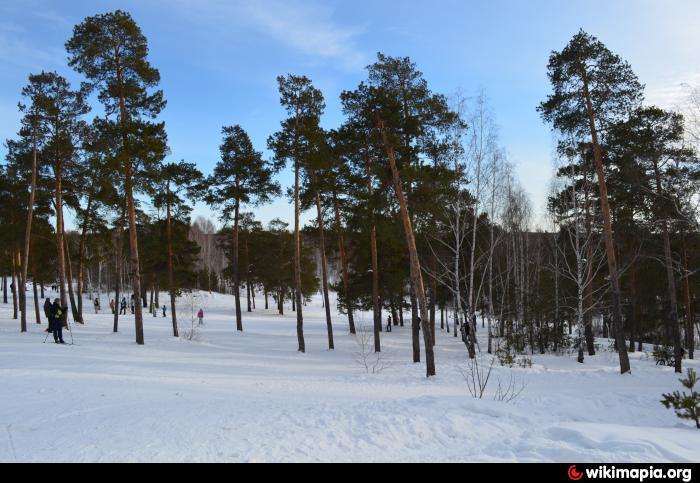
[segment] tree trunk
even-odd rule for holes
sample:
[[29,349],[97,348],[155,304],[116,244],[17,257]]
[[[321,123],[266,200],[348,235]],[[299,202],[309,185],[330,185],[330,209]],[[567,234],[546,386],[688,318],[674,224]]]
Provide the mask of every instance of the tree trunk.
[[143,318],[143,312],[141,303],[142,291],[138,243],[136,213],[133,192],[133,166],[130,154],[128,150],[127,113],[125,103],[123,74],[119,54],[115,50],[115,61],[117,72],[117,83],[119,98],[120,120],[123,148],[124,152],[125,194],[127,206],[129,229],[129,237],[133,292],[135,309],[135,340],[138,345],[144,345]]
[[[37,146],[36,133],[33,133],[32,158],[32,171],[30,185],[30,190],[27,213],[27,220],[25,229],[24,250],[22,259],[21,274],[21,283],[23,287],[26,287],[28,272],[30,248],[33,219],[33,214],[35,199],[37,176]],[[21,332],[27,332],[26,303],[26,294],[23,289],[21,300],[22,307],[21,324]],[[36,289],[35,280],[34,287]]]
[[121,287],[122,271],[123,273],[122,260],[123,244],[124,228],[126,205],[123,205],[121,215],[118,222],[117,231],[117,237],[115,245],[116,254],[115,255],[115,308],[113,320],[113,332],[118,333],[120,305]]
[[[372,277],[372,294],[373,316],[373,333],[375,353],[381,352],[381,344],[380,335],[382,323],[381,318],[381,308],[379,304],[379,275],[377,245],[377,234],[373,207],[370,207],[371,233],[370,247],[371,253]],[[370,199],[373,191],[370,160],[367,156],[366,161],[367,187]]]
[[355,334],[356,330],[354,322],[353,311],[349,285],[349,272],[347,256],[345,249],[345,244],[341,221],[338,200],[334,191],[333,196],[336,228],[338,237],[339,253],[340,252],[343,284],[347,301],[347,307],[349,328],[350,334]]
[[[232,264],[233,274],[234,293],[235,303],[236,325],[237,331],[243,332],[242,317],[240,299],[240,280],[239,257],[239,215],[240,201],[237,199],[234,209],[233,244],[232,248],[233,252],[233,260]],[[238,190],[238,182],[235,183]]]
[[316,194],[317,215],[318,217],[319,234],[322,268],[322,286],[324,303],[327,326],[329,350],[333,350],[334,348],[333,331],[328,289],[327,263],[325,249],[325,241],[323,216],[320,193],[317,189]]
[[63,213],[62,188],[62,174],[60,166],[55,168],[55,199],[56,221],[56,237],[57,263],[59,279],[59,284],[60,302],[62,307],[67,307],[66,282],[66,274],[64,250]]
[[83,272],[85,253],[85,249],[88,225],[88,221],[92,205],[92,196],[89,196],[83,222],[80,239],[79,246],[77,274],[77,281],[78,285],[77,289],[78,293],[77,308],[79,319],[75,319],[83,322]]
[[65,228],[64,231],[64,236],[63,238],[65,247],[66,267],[66,272],[70,305],[73,318],[76,323],[83,323],[78,314],[73,284],[72,263],[69,244],[68,239],[65,235]]
[[36,323],[40,325],[41,323],[39,300],[37,286],[35,273],[33,276],[33,289],[34,301],[35,317]]
[[[664,255],[666,268],[668,296],[670,309],[668,322],[671,326],[671,333],[673,337],[675,366],[675,373],[682,373],[682,346],[679,319],[678,317],[677,296],[674,270],[667,211],[663,206],[661,212],[661,222],[664,247]],[[658,200],[663,200],[664,196],[662,188],[660,173],[657,161],[654,161],[654,169],[657,194]]]
[[436,343],[435,325],[436,319],[436,304],[437,284],[437,280],[435,277],[431,277],[430,298],[430,328],[433,345],[437,344]]
[[587,73],[583,67],[583,87],[593,145],[594,157],[599,186],[600,202],[603,221],[603,233],[606,250],[610,280],[614,329],[620,365],[621,374],[631,373],[631,368],[625,342],[621,302],[621,295],[616,255],[611,223],[610,211],[607,188],[603,164],[601,147],[598,141],[598,134],[595,122],[595,115],[588,87]]
[[411,279],[409,288],[410,292],[409,296],[411,307],[411,313],[412,345],[413,363],[420,363],[420,332],[419,311],[417,299],[413,282]]
[[12,283],[11,287],[12,291],[13,307],[13,319],[16,320],[18,319],[18,282],[16,261],[18,256],[18,250],[13,248],[11,259]]
[[587,259],[586,264],[586,279],[584,301],[585,305],[584,322],[585,339],[589,356],[595,356],[595,344],[592,324],[593,306],[593,273],[592,275],[593,266],[592,219],[590,201],[590,193],[588,181],[588,170],[584,170],[584,183],[586,234],[587,245],[586,248],[586,255]]
[[387,134],[383,122],[379,119],[379,126],[382,136],[384,145],[388,156],[394,184],[395,191],[398,199],[403,223],[406,241],[408,247],[410,260],[410,271],[416,297],[417,297],[420,308],[426,358],[426,375],[429,377],[436,375],[433,345],[432,339],[428,324],[429,316],[425,295],[425,291],[418,253],[411,221],[404,196],[400,177],[397,166],[393,147],[388,141]]
[[634,262],[630,268],[630,299],[631,304],[630,311],[630,338],[629,351],[633,353],[635,350],[635,336],[641,340],[641,336],[639,328],[638,311],[637,284],[636,277],[636,265]]
[[171,199],[170,185],[171,181],[169,176],[166,181],[166,230],[168,257],[168,286],[170,301],[171,318],[174,337],[179,337],[176,312],[176,296],[174,278],[173,256],[172,237],[172,223],[170,203]]
[[695,339],[694,334],[694,328],[692,312],[692,302],[689,279],[690,275],[688,268],[688,259],[684,229],[681,229],[681,235],[683,263],[683,270],[684,274],[683,278],[684,282],[684,292],[686,319],[686,335],[689,359],[694,360]]
[[[305,344],[303,330],[302,299],[301,268],[301,247],[300,224],[300,199],[299,195],[300,185],[300,168],[298,155],[295,155],[294,163],[295,185],[294,189],[295,205],[294,253],[294,278],[296,311],[297,325],[298,351],[305,354]],[[298,129],[295,132],[295,145],[298,138]],[[297,116],[297,128],[298,128],[299,116]]]

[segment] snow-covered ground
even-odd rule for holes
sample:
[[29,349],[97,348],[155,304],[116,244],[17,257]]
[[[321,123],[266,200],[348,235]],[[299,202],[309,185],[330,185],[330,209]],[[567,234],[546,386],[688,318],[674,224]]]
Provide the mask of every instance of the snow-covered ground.
[[[464,379],[466,355],[464,344],[445,333],[439,333],[436,347],[437,377],[426,380],[424,364],[412,364],[409,327],[381,334],[387,368],[378,374],[368,374],[358,361],[358,343],[347,332],[347,318],[337,315],[334,320],[336,350],[328,352],[325,322],[319,298],[304,308],[307,354],[296,353],[295,314],[277,315],[274,310],[243,314],[245,333],[235,333],[232,296],[203,294],[194,304],[205,309],[206,323],[191,341],[170,337],[170,318],[145,318],[145,347],[134,344],[133,316],[122,317],[120,333],[111,333],[111,315],[86,312],[87,325],[73,327],[74,347],[43,343],[45,326],[32,323],[28,334],[19,334],[19,322],[11,319],[11,305],[0,304],[0,461],[540,461],[585,462],[700,461],[700,432],[660,405],[661,394],[681,387],[671,368],[658,367],[646,354],[632,354],[633,375],[620,376],[615,353],[604,351],[579,366],[574,356],[534,356],[532,369],[496,368],[484,399],[471,398]],[[509,403],[493,401],[497,377],[506,382],[512,377],[527,384],[520,397]],[[181,300],[181,319],[192,316],[192,300]],[[361,313],[357,318],[368,324],[372,317]]]

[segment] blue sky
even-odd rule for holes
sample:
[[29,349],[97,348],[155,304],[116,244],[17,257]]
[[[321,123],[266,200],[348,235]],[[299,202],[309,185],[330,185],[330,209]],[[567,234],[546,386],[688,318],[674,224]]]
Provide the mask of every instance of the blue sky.
[[[468,95],[482,89],[488,95],[500,127],[501,141],[515,166],[520,181],[531,197],[536,214],[541,212],[552,171],[552,135],[534,109],[549,91],[545,68],[550,50],[559,50],[581,26],[630,62],[647,89],[648,102],[673,108],[684,98],[682,84],[700,85],[700,3],[696,0],[571,0],[489,1],[443,0],[424,1],[232,0],[51,1],[45,0],[2,0],[0,7],[0,138],[12,137],[18,128],[17,100],[29,73],[54,69],[76,82],[80,79],[68,69],[63,46],[75,24],[90,15],[120,8],[130,12],[149,39],[151,63],[160,70],[168,105],[162,116],[166,123],[172,159],[194,161],[208,174],[217,160],[221,125],[241,124],[250,134],[257,149],[264,150],[267,137],[277,129],[284,114],[278,102],[275,76],[287,73],[306,74],[324,93],[328,105],[323,124],[331,128],[342,121],[338,96],[342,90],[354,88],[365,76],[364,67],[372,61],[377,51],[414,59],[434,90],[448,95],[460,90]],[[286,198],[255,211],[263,222],[278,217],[291,221],[293,211]],[[216,218],[207,208],[199,205],[194,213]],[[288,186],[292,180],[289,172],[282,172],[279,181]]]

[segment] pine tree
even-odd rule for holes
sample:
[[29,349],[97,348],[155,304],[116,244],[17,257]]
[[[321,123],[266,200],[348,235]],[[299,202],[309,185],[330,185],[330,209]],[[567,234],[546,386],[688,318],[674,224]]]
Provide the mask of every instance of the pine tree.
[[86,123],[81,118],[89,111],[84,92],[72,90],[67,80],[54,72],[43,72],[30,78],[34,95],[40,97],[36,104],[36,116],[44,126],[46,138],[46,144],[44,148],[44,156],[52,171],[54,186],[54,203],[56,219],[56,246],[58,265],[61,305],[67,307],[66,284],[72,292],[72,281],[68,274],[68,257],[64,225],[64,207],[66,197],[73,197],[73,177],[80,162],[78,151],[82,137],[86,128]]
[[[408,58],[394,58],[379,54],[377,62],[368,68],[368,84],[361,84],[355,92],[342,94],[345,111],[355,123],[369,127],[378,137],[391,173],[391,178],[398,203],[410,260],[411,294],[417,302],[413,304],[415,312],[419,311],[425,347],[427,377],[435,375],[434,352],[426,294],[414,229],[413,213],[409,212],[409,203],[413,203],[411,194],[415,170],[419,168],[421,155],[431,148],[440,131],[445,129],[454,121],[455,115],[449,109],[445,98],[430,91],[422,74]],[[414,359],[419,335],[417,317],[414,316],[413,330],[414,348]]]
[[[46,114],[46,109],[50,101],[47,98],[48,94],[43,73],[39,75],[30,75],[28,85],[23,88],[22,95],[26,100],[28,104],[20,103],[18,107],[24,115],[21,122],[22,126],[19,134],[22,139],[18,142],[8,142],[9,156],[17,155],[23,150],[27,151],[31,150],[31,163],[29,187],[29,195],[27,205],[27,216],[20,274],[20,286],[26,286],[28,273],[33,220],[37,191],[37,180],[40,168],[38,157],[45,143],[48,130]],[[20,293],[21,327],[21,332],[26,332],[27,328],[26,305],[26,294],[23,289]]]
[[695,390],[695,386],[699,380],[695,369],[688,369],[686,379],[680,379],[681,384],[690,391],[690,393],[675,391],[669,394],[663,394],[663,400],[660,402],[667,408],[673,408],[680,419],[687,419],[695,422],[697,429],[700,429],[700,393]]
[[215,167],[213,175],[208,179],[209,191],[205,199],[210,205],[222,207],[222,217],[227,220],[233,218],[232,249],[232,261],[236,319],[237,331],[243,331],[240,297],[239,236],[240,210],[242,205],[257,205],[268,202],[280,193],[280,187],[273,179],[273,175],[278,169],[279,164],[269,163],[263,160],[261,153],[255,150],[247,133],[239,125],[222,128],[223,141],[220,147],[221,159]]
[[325,105],[321,92],[315,88],[307,77],[303,76],[288,75],[277,77],[280,95],[280,103],[286,110],[289,117],[281,123],[281,130],[272,136],[268,141],[268,146],[275,154],[275,158],[280,165],[289,161],[293,162],[295,182],[294,187],[295,220],[294,227],[294,262],[298,349],[299,352],[305,352],[305,344],[303,332],[302,295],[302,280],[301,265],[302,251],[300,231],[300,192],[301,172],[312,151],[313,142],[312,138],[317,131]]
[[121,184],[117,182],[120,178],[116,152],[118,148],[115,142],[115,133],[112,124],[98,117],[94,119],[90,126],[85,130],[82,141],[82,162],[76,166],[73,176],[74,196],[74,208],[77,214],[77,221],[80,231],[77,259],[77,291],[79,295],[77,301],[78,322],[84,323],[83,312],[83,300],[86,247],[90,233],[107,231],[107,226],[104,220],[107,210],[119,205],[121,197],[119,190]]
[[335,233],[337,237],[338,251],[340,257],[342,276],[342,290],[338,290],[340,298],[344,297],[347,301],[346,306],[350,334],[356,334],[356,329],[354,319],[353,305],[351,301],[349,277],[350,273],[347,253],[346,236],[341,215],[341,206],[344,200],[344,195],[348,194],[348,179],[350,175],[349,169],[343,159],[344,151],[343,130],[329,132],[329,142],[331,146],[330,165],[328,176],[328,184],[330,188],[334,218]]
[[[387,189],[381,189],[384,180],[381,181],[382,167],[374,160],[382,155],[372,125],[365,123],[363,117],[355,120],[350,119],[339,130],[336,142],[338,150],[347,169],[347,185],[355,205],[353,209],[355,218],[359,217],[355,224],[369,233],[365,246],[369,247],[370,258],[367,272],[371,274],[371,291],[369,308],[373,310],[373,336],[375,353],[381,352],[381,342],[380,335],[382,327],[380,287],[380,275],[384,275],[380,269],[377,236],[377,216],[383,210],[388,210]],[[359,99],[352,93],[344,93],[340,96],[347,109],[360,108],[355,102]],[[350,307],[352,299],[348,300]],[[356,256],[363,256],[356,252]]]
[[151,91],[160,82],[159,72],[147,61],[148,47],[147,40],[136,23],[128,13],[118,10],[109,13],[88,17],[73,29],[73,37],[65,44],[69,55],[69,65],[87,78],[91,88],[99,90],[98,97],[102,103],[108,116],[117,115],[122,143],[119,157],[122,163],[129,230],[129,237],[133,290],[136,308],[135,313],[136,343],[140,345],[144,343],[141,299],[142,293],[137,231],[136,209],[134,197],[135,182],[138,178],[138,162],[134,137],[141,141],[148,135],[163,128],[162,124],[153,125],[140,119],[155,118],[165,106],[162,90]]
[[166,214],[167,273],[167,281],[170,300],[170,307],[173,330],[173,337],[179,337],[176,312],[176,294],[178,288],[175,283],[173,239],[173,218],[178,219],[186,218],[191,210],[181,197],[182,192],[190,200],[194,202],[202,196],[202,185],[203,177],[201,172],[197,169],[195,164],[182,161],[176,163],[168,163],[161,166],[157,176],[160,186],[164,186],[164,190],[159,190],[154,199],[154,206],[159,207],[165,206]]
[[538,108],[546,122],[551,123],[554,129],[580,139],[590,137],[592,144],[600,194],[600,205],[604,227],[604,238],[610,278],[613,320],[621,373],[631,372],[624,335],[619,272],[604,168],[601,137],[607,128],[625,118],[640,104],[642,93],[642,88],[630,66],[619,57],[608,50],[602,42],[581,30],[561,52],[553,52],[549,59],[548,76],[554,92]]
[[696,162],[693,152],[683,148],[684,132],[683,119],[680,114],[664,111],[655,107],[649,107],[636,110],[629,120],[615,127],[612,131],[612,150],[617,152],[618,164],[632,166],[640,171],[638,179],[645,193],[651,193],[652,220],[660,226],[663,245],[663,255],[666,272],[668,306],[669,310],[667,323],[673,338],[675,366],[676,373],[682,373],[682,344],[677,297],[676,278],[671,240],[676,200],[672,190],[670,181],[677,166]]
[[331,183],[332,175],[331,170],[333,153],[329,142],[328,133],[319,127],[313,132],[309,132],[308,136],[310,143],[310,155],[304,166],[305,181],[301,195],[302,209],[306,209],[315,204],[317,216],[316,220],[321,264],[321,286],[326,319],[329,350],[334,350],[333,328],[329,295],[328,268],[326,249],[326,235],[324,215],[325,199],[326,194],[332,191]]

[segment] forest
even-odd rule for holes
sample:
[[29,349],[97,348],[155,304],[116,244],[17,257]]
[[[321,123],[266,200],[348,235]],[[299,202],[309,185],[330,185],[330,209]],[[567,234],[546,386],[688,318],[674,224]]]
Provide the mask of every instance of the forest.
[[[331,129],[324,128],[325,95],[302,72],[278,76],[279,103],[287,115],[270,128],[266,146],[254,146],[245,128],[247,119],[233,119],[221,128],[220,160],[209,174],[191,160],[169,161],[167,126],[159,117],[167,103],[158,68],[149,62],[149,40],[129,13],[119,10],[84,18],[65,43],[67,66],[83,79],[77,86],[55,71],[31,72],[17,97],[21,120],[16,133],[5,133],[7,154],[0,167],[0,272],[3,304],[11,305],[17,332],[41,322],[40,300],[53,285],[74,324],[89,324],[94,298],[104,305],[133,297],[135,343],[145,345],[144,317],[166,305],[174,337],[179,337],[177,298],[194,290],[231,294],[230,331],[245,332],[247,314],[261,310],[294,311],[298,352],[306,352],[304,314],[314,294],[322,294],[329,349],[334,349],[338,333],[358,333],[358,312],[370,312],[372,351],[382,353],[388,315],[394,327],[410,329],[411,351],[402,358],[425,366],[426,377],[435,376],[441,367],[434,350],[440,331],[463,342],[465,360],[483,352],[506,357],[574,351],[581,365],[601,349],[596,338],[610,339],[622,375],[634,371],[629,354],[652,344],[680,374],[687,359],[694,359],[700,328],[700,158],[700,90],[690,89],[684,106],[677,113],[644,103],[644,86],[630,64],[582,29],[565,45],[553,45],[548,64],[549,94],[535,108],[552,131],[556,166],[545,213],[535,213],[499,135],[497,116],[485,91],[472,96],[436,92],[411,58],[377,54],[358,86],[347,86],[340,96],[345,121]],[[281,196],[290,200],[289,214],[265,224],[256,219],[256,209]],[[196,203],[210,207],[221,223],[191,216]],[[294,184],[283,187],[278,175],[291,169]],[[119,310],[113,310],[113,332],[126,322]],[[312,212],[311,223],[302,224],[302,214]],[[27,290],[33,293],[34,307],[28,307]]]

